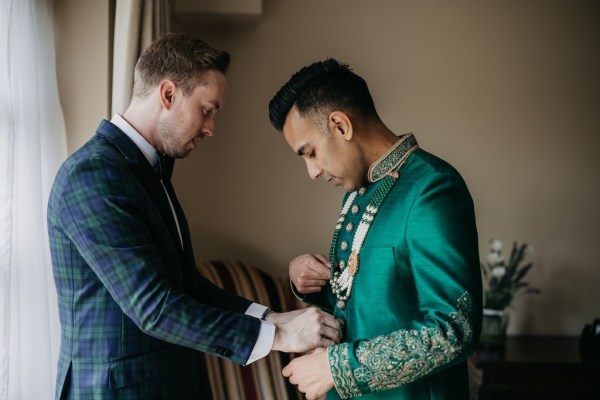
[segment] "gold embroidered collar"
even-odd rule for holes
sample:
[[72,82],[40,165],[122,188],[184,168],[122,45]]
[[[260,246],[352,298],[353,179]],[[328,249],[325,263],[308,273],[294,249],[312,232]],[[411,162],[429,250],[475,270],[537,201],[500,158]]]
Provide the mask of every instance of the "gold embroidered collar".
[[419,147],[417,142],[413,134],[409,133],[401,136],[399,140],[384,154],[369,167],[367,179],[371,183],[376,182],[393,171],[395,171],[407,158],[411,153]]

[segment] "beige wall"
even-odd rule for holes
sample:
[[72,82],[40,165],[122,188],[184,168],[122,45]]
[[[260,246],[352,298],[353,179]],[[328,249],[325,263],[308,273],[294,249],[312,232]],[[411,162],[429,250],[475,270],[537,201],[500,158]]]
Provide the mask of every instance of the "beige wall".
[[[266,103],[291,74],[309,62],[331,56],[350,63],[369,83],[381,117],[395,133],[414,132],[423,147],[452,163],[464,176],[475,200],[482,257],[490,238],[531,243],[535,251],[529,282],[542,289],[542,295],[525,297],[517,303],[509,333],[578,334],[585,322],[600,316],[599,272],[596,249],[600,216],[596,205],[600,196],[599,121],[600,100],[599,7],[595,2],[571,1],[423,1],[264,0],[264,16],[255,24],[204,27],[175,21],[174,29],[194,33],[232,54],[227,105],[219,116],[217,136],[202,143],[197,152],[177,164],[174,182],[190,223],[197,259],[232,257],[242,259],[283,276],[290,258],[305,251],[326,253],[343,192],[320,181],[309,181],[303,162],[290,151],[282,136],[269,127]],[[73,37],[74,44],[88,50],[59,58],[59,74],[67,68],[82,68],[84,75],[67,74],[70,85],[103,85],[106,61],[93,43],[107,30],[101,23],[96,34]],[[72,149],[82,142],[78,132],[91,132],[105,112],[104,100],[82,94],[64,104]],[[81,116],[69,127],[69,113]],[[90,64],[83,54],[98,58]],[[86,30],[96,20],[86,19]],[[63,78],[60,91],[67,87]]]

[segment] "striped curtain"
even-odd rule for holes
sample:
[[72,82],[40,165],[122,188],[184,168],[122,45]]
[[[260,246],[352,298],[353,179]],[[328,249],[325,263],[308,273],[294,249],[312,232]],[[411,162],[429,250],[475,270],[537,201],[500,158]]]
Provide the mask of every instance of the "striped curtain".
[[[240,400],[279,400],[283,399],[298,400],[303,398],[300,392],[282,376],[281,371],[284,366],[288,364],[293,356],[280,352],[271,352],[268,356],[245,367],[226,360],[205,354],[205,358],[214,399],[219,400],[235,399]],[[274,277],[252,266],[239,261],[227,260],[220,261],[198,262],[197,267],[201,275],[220,287],[257,303],[265,305],[277,312],[283,312],[304,307],[304,303],[297,300],[290,290],[288,280]]]

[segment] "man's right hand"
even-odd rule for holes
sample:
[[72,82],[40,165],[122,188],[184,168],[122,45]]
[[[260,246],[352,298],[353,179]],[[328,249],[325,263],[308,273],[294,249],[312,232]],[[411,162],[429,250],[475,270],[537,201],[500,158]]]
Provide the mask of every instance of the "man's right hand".
[[318,254],[306,254],[295,257],[291,260],[289,266],[289,272],[290,278],[296,289],[299,293],[306,294],[320,292],[322,287],[326,285],[329,281],[330,273],[330,263],[325,256]]
[[267,319],[275,324],[276,328],[274,342],[271,350],[276,350],[289,353],[303,353],[318,347],[327,347],[339,343],[341,338],[341,333],[339,325],[336,319],[332,315],[313,307],[283,313],[272,313],[267,316]]

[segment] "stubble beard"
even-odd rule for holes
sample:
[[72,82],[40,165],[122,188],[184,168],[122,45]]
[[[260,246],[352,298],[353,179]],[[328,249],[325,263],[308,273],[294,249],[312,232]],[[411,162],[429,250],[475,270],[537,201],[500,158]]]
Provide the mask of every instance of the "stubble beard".
[[162,141],[163,148],[163,152],[169,156],[175,158],[184,158],[190,154],[191,150],[180,145],[177,139],[177,128],[176,123],[174,123],[169,120],[164,120],[158,123],[158,133]]

